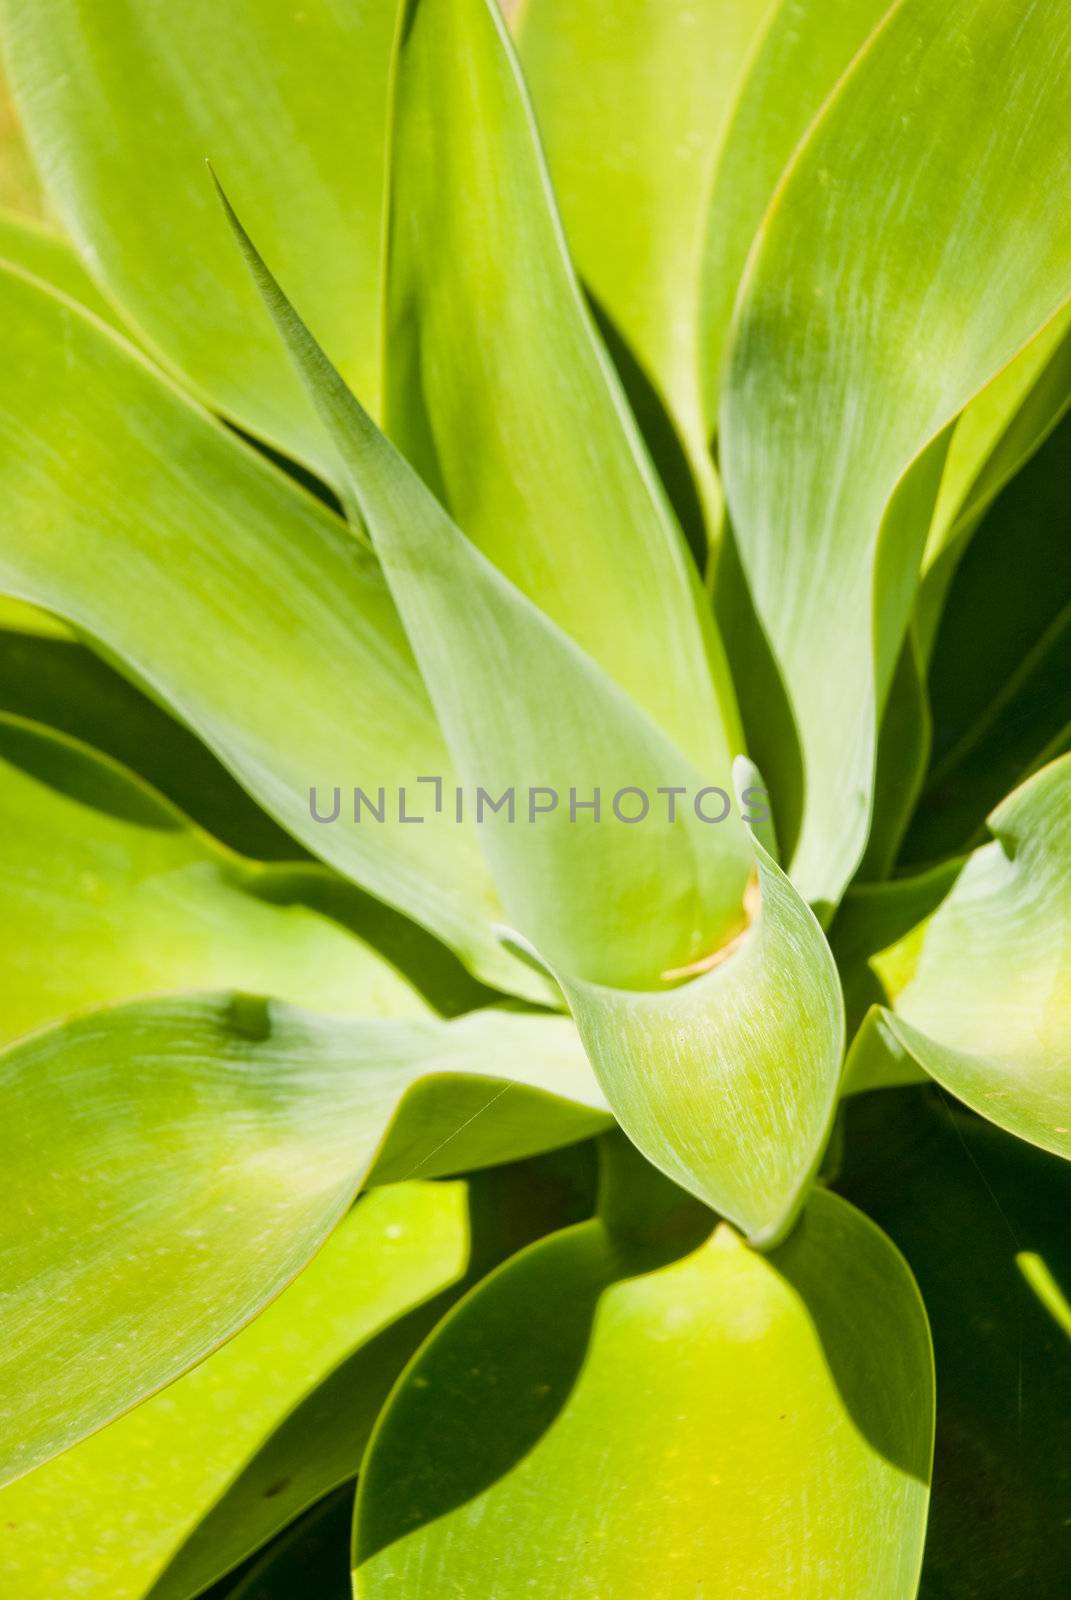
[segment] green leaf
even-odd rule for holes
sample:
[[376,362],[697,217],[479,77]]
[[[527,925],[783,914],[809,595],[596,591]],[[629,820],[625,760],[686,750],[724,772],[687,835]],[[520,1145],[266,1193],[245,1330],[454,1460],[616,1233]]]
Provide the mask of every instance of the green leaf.
[[6,1338],[0,1364],[1,1476],[15,1478],[107,1423],[209,1355],[286,1287],[338,1222],[374,1163],[377,1183],[423,1178],[508,1160],[585,1137],[608,1122],[570,1021],[486,1010],[452,1023],[420,1020],[351,1022],[321,1017],[253,996],[173,997],[97,1012],[24,1040],[0,1056],[0,1103],[8,1131],[5,1173],[8,1201],[0,1227]]
[[[731,759],[740,749],[739,726],[728,669],[698,577],[576,284],[518,68],[493,0],[406,0],[397,66],[387,282],[386,430],[470,539],[511,582],[575,640],[658,724],[709,783],[727,786]],[[295,305],[304,310],[298,285],[261,237],[258,212],[242,209]]]
[[1015,786],[1066,746],[1071,736],[1071,520],[1066,491],[1071,421],[1065,418],[1035,457],[1001,492],[965,550],[950,586],[930,664],[929,689],[935,721],[933,763],[903,851],[907,862],[924,862],[983,841],[985,815]]
[[876,1221],[902,1250],[919,1283],[931,1322],[940,1399],[929,1526],[921,1594],[928,1600],[980,1600],[984,1596],[1059,1595],[1065,1585],[1071,1551],[1066,1411],[1062,1399],[1071,1385],[1068,1297],[1071,1293],[1071,1174],[1063,1163],[1004,1135],[974,1117],[941,1104],[933,1091],[860,1097],[847,1114],[846,1166],[837,1186]]
[[[541,1234],[584,1215],[572,1191],[582,1163],[571,1150],[549,1160],[489,1170],[461,1183],[401,1183],[372,1190],[350,1211],[318,1255],[272,1306],[208,1360],[132,1412],[0,1494],[5,1537],[0,1553],[0,1581],[22,1600],[49,1600],[62,1591],[67,1572],[77,1571],[83,1600],[184,1600],[245,1559],[310,1504],[356,1472],[375,1417],[400,1369],[451,1304],[496,1262]],[[338,1552],[348,1580],[348,1526]]]
[[770,9],[770,0],[711,0],[699,7],[689,0],[527,0],[518,19],[519,50],[532,93],[570,247],[586,285],[669,401],[689,447],[694,472],[708,499],[708,515],[719,516],[720,496],[709,454],[697,356],[701,261],[710,184],[744,68]]
[[706,431],[711,432],[716,424],[733,308],[749,252],[781,175],[816,114],[861,45],[888,9],[890,0],[773,0],[766,8],[762,30],[755,40],[745,77],[739,87],[715,171],[707,209],[705,248],[702,259],[699,340]]
[[[310,336],[228,205],[235,235],[287,346],[332,431],[427,684],[453,758],[472,794],[480,787],[495,801],[510,793],[521,812],[485,811],[478,832],[506,912],[546,964],[597,982],[648,987],[709,953],[739,928],[750,853],[744,827],[728,799],[724,823],[704,823],[692,803],[656,816],[650,808],[658,793],[699,791],[703,780],[652,722],[575,642],[528,599],[471,543],[368,416]],[[638,817],[637,793],[648,809]],[[598,793],[600,812],[588,810]]]
[[[7,1041],[75,1012],[139,995],[186,989],[229,988],[267,994],[341,1017],[422,1016],[429,1012],[419,973],[411,977],[376,948],[377,918],[373,911],[362,928],[361,897],[320,867],[268,867],[225,850],[114,763],[44,729],[0,715],[0,889],[8,915],[0,952],[0,1041]],[[453,964],[447,953],[413,927],[409,965],[418,959],[442,969],[437,993]]]
[[1067,890],[1071,865],[1071,759],[1070,755],[1042,770],[999,806],[990,819],[994,842],[975,852],[931,918],[907,935],[902,945],[875,959],[875,966],[901,968],[892,1011],[882,1012],[880,1031],[890,1051],[904,1050],[951,1092],[987,1119],[1043,1148],[1071,1158],[1071,902]]
[[[422,775],[441,775],[448,792],[452,774],[443,741],[377,561],[346,525],[183,397],[135,352],[74,308],[18,274],[0,270],[0,305],[7,333],[0,397],[0,429],[11,447],[4,452],[5,541],[0,558],[0,588],[65,617],[129,676],[195,732],[277,821],[341,873],[435,932],[497,986],[544,998],[532,975],[505,957],[490,931],[500,913],[472,832],[432,813],[421,827],[398,824],[397,793]],[[384,823],[351,822],[354,785],[388,797]],[[310,789],[318,785],[320,816],[330,815],[333,786],[340,789],[340,820],[324,825],[311,816]]]
[[117,327],[122,328],[121,319],[104,298],[82,265],[73,247],[62,234],[50,226],[16,214],[0,212],[0,258],[43,280],[51,287],[69,296],[99,317]]
[[[843,1009],[834,964],[818,925],[787,879],[759,847],[743,849],[758,863],[762,909],[758,927],[734,954],[731,936],[742,932],[743,870],[735,833],[713,836],[692,805],[682,805],[675,822],[659,819],[634,843],[618,817],[585,827],[591,813],[554,814],[545,832],[523,832],[507,818],[486,818],[481,836],[506,907],[522,934],[511,943],[553,974],[569,1000],[608,1099],[623,1126],[651,1161],[765,1242],[787,1229],[820,1157],[834,1103],[843,1045]],[[310,337],[231,212],[237,238],[281,331],[334,432],[460,769],[473,782],[492,782],[494,793],[543,781],[557,790],[615,790],[623,780],[648,796],[689,774],[679,755],[576,646],[509,584],[467,540],[379,432]],[[706,971],[727,954],[725,967],[675,992],[655,985]]]
[[[464,1277],[468,1253],[467,1185],[411,1182],[373,1190],[350,1211],[316,1258],[266,1311],[207,1361],[109,1427],[0,1492],[5,1537],[0,1554],[0,1581],[22,1600],[54,1600],[75,1571],[86,1600],[142,1600],[177,1548],[250,1455],[303,1397],[314,1394],[341,1362],[382,1338],[385,1355],[398,1334],[397,1372],[415,1346],[406,1337],[406,1321]],[[188,1566],[189,1583],[176,1592],[191,1596],[243,1558],[302,1506],[308,1480],[295,1492],[285,1460],[261,1488],[275,1491],[238,1510],[209,1567]],[[360,1433],[347,1413],[335,1413],[347,1445]],[[360,1459],[359,1445],[348,1466],[351,1475]],[[357,1391],[349,1398],[358,1405],[370,1398]]]
[[804,1200],[825,1145],[836,1104],[844,1042],[843,1002],[834,960],[813,915],[772,859],[757,845],[759,888],[756,920],[716,966],[681,987],[662,994],[628,992],[584,982],[565,972],[557,972],[590,1058],[621,1126],[652,1164],[763,1244],[773,1244],[787,1231]]
[[811,901],[835,903],[860,859],[869,827],[878,723],[903,642],[950,428],[958,413],[1062,308],[1071,290],[1071,212],[1052,203],[1071,158],[1071,124],[1063,114],[1062,83],[1071,66],[1071,17],[1059,6],[1010,7],[1000,0],[902,0],[859,58],[796,159],[769,213],[743,289],[722,415],[722,463],[734,526],[753,597],[794,709],[803,755],[807,799],[792,877]]
[[0,11],[8,67],[19,106],[51,199],[92,270],[145,342],[210,405],[330,476],[336,465],[316,418],[262,321],[203,175],[206,156],[224,165],[236,197],[263,220],[265,238],[303,298],[313,327],[371,406],[377,398],[379,266],[388,63],[397,10],[395,0],[302,0],[245,0],[222,9],[211,0],[186,0],[180,10],[160,0],[115,0],[105,7],[85,6],[78,0],[3,0]]
[[881,1233],[842,1199],[817,1191],[797,1231],[772,1257],[759,1256],[699,1208],[650,1229],[622,1228],[611,1213],[531,1247],[464,1299],[425,1345],[393,1394],[373,1436],[358,1492],[355,1591],[360,1600],[421,1600],[430,1593],[480,1594],[493,1572],[496,1600],[561,1592],[565,1571],[571,1600],[624,1600],[646,1591],[668,1600],[717,1593],[744,1600],[803,1593],[824,1600],[867,1594],[898,1600],[914,1597],[924,1534],[932,1429],[932,1361],[924,1309],[903,1262]]

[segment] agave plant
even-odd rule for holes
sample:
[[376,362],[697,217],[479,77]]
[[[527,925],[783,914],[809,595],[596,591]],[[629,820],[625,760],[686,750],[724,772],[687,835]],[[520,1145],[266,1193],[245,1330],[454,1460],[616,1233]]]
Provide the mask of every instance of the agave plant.
[[[1,219],[0,866],[5,897],[0,1070],[7,1201],[0,1224],[0,1588],[15,1600],[253,1600],[307,1593],[364,1600],[903,1599],[1066,1594],[1071,1283],[1071,626],[1068,453],[1071,388],[1071,6],[1056,0],[532,0],[506,26],[492,0],[0,0],[5,67],[49,220]],[[32,197],[14,144],[3,193]]]

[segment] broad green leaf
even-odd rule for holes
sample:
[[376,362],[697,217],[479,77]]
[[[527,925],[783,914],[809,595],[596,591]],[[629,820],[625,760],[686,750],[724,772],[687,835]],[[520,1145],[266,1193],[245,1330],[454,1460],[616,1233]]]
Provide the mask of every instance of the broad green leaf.
[[[120,1420],[1,1492],[0,1587],[24,1600],[50,1600],[65,1593],[72,1573],[85,1600],[184,1600],[241,1562],[314,1501],[356,1473],[369,1432],[390,1386],[417,1346],[458,1296],[501,1258],[543,1233],[583,1216],[568,1187],[579,1161],[559,1174],[547,1161],[488,1170],[463,1183],[401,1183],[372,1190],[350,1211],[319,1254],[271,1307],[208,1360]],[[348,1576],[348,1526],[339,1548],[343,1576]]]
[[[470,539],[510,581],[577,642],[662,728],[709,783],[727,787],[731,761],[741,745],[729,672],[694,568],[584,303],[568,256],[523,84],[494,0],[406,0],[396,73],[387,276],[386,430]],[[261,237],[258,212],[240,208],[295,305],[303,311],[299,288]]]
[[819,1190],[792,1238],[769,1258],[753,1253],[730,1228],[699,1211],[661,1218],[648,1237],[607,1215],[535,1245],[494,1274],[450,1313],[407,1371],[380,1418],[358,1488],[354,1583],[357,1600],[422,1600],[429,1594],[480,1595],[493,1572],[495,1599],[568,1593],[571,1600],[627,1600],[646,1592],[671,1600],[714,1594],[757,1600],[783,1595],[830,1600],[864,1595],[899,1600],[915,1596],[924,1533],[932,1431],[932,1360],[924,1310],[908,1271],[883,1234],[843,1200]]
[[665,994],[638,993],[586,983],[566,972],[557,972],[591,1061],[621,1126],[652,1164],[763,1244],[775,1243],[790,1227],[820,1160],[836,1104],[844,1042],[843,1002],[834,960],[813,915],[772,859],[757,844],[758,880],[755,921],[713,968]]
[[[337,442],[351,485],[389,582],[456,765],[472,794],[480,787],[495,802],[511,794],[514,807],[478,818],[479,835],[507,915],[548,965],[582,978],[636,988],[650,987],[706,955],[740,928],[750,852],[744,828],[727,791],[722,823],[702,821],[693,800],[704,781],[668,739],[579,646],[509,581],[463,533],[366,413],[308,333],[231,210],[236,237],[276,324]],[[651,803],[675,789],[691,802],[654,813]]]
[[1071,1158],[1071,823],[1071,755],[1044,768],[998,807],[989,820],[995,841],[975,852],[932,917],[874,962],[879,971],[893,969],[894,1009],[881,1014],[880,1032],[892,1053],[902,1049],[956,1096],[991,1121],[1044,1148]]
[[0,1104],[8,1131],[5,1166],[7,1202],[0,1231],[6,1338],[0,1362],[0,1476],[16,1478],[110,1421],[209,1355],[286,1287],[339,1221],[374,1163],[379,1183],[430,1177],[515,1158],[584,1137],[607,1124],[572,1026],[566,1019],[480,1011],[453,1023],[415,1020],[353,1022],[326,1018],[253,996],[176,996],[97,1012],[24,1040],[0,1055]]
[[[197,734],[274,818],[323,860],[445,939],[495,985],[541,996],[531,975],[505,958],[489,930],[500,914],[472,831],[433,813],[421,827],[398,823],[397,792],[424,774],[440,775],[449,787],[451,764],[376,559],[343,522],[187,400],[131,349],[76,309],[15,272],[0,270],[0,305],[7,333],[0,393],[5,535],[0,561],[0,589],[61,615]],[[353,823],[352,787],[389,797],[384,823]],[[320,816],[330,816],[332,789],[339,788],[340,818],[330,825],[312,820],[309,790],[318,785]]]
[[109,305],[85,270],[74,248],[64,236],[53,227],[13,213],[0,212],[0,259],[13,264],[43,280],[50,286],[71,297],[96,315],[118,327],[123,326],[116,313]]
[[397,10],[396,0],[301,0],[236,0],[224,7],[211,0],[111,0],[105,7],[74,0],[3,0],[0,13],[7,64],[23,120],[52,201],[91,269],[147,344],[209,404],[264,438],[331,475],[334,459],[312,411],[261,319],[204,176],[206,156],[223,166],[237,199],[262,220],[265,237],[303,300],[313,327],[371,406],[377,398],[379,266],[388,63]]
[[928,687],[934,714],[934,760],[903,853],[908,862],[922,862],[983,842],[985,816],[999,800],[1033,771],[1066,748],[1071,735],[1071,510],[1067,500],[1068,451],[1071,446],[1071,421],[1065,418],[1035,457],[1001,492],[962,556],[949,590],[930,663]]
[[1071,210],[1053,204],[1071,158],[1071,123],[1064,114],[1063,86],[1071,65],[1071,14],[1059,6],[1008,7],[1003,0],[902,0],[859,58],[799,153],[764,224],[743,291],[722,412],[722,463],[737,540],[756,606],[791,700],[802,748],[807,800],[792,876],[811,901],[835,903],[860,859],[869,827],[878,723],[904,637],[951,424],[967,403],[1061,310],[1071,291]]
[[719,495],[710,458],[700,390],[698,321],[702,254],[711,179],[745,66],[771,9],[771,0],[640,0],[527,0],[518,19],[519,47],[572,253],[584,282],[669,401],[690,451],[698,483],[707,491],[708,515],[718,513]]
[[816,114],[861,45],[889,8],[890,0],[775,0],[766,9],[762,33],[756,38],[744,80],[740,86],[715,171],[707,211],[705,247],[702,260],[699,341],[706,431],[715,427],[734,304],[750,250],[779,179]]
[[1071,1175],[1066,1165],[939,1101],[933,1090],[861,1097],[847,1111],[846,1165],[837,1187],[888,1232],[917,1277],[932,1327],[939,1397],[933,1487],[921,1592],[925,1600],[1061,1595],[1071,1560],[1071,1526],[1067,1519],[1071,1472],[1067,1449],[1066,1397],[1071,1390],[1071,1245],[1066,1221],[1071,1212]]
[[[375,948],[376,919],[362,939],[361,897],[320,867],[266,866],[227,851],[111,761],[44,729],[0,715],[0,892],[8,917],[0,947],[0,1041],[7,1041],[75,1012],[139,995],[187,989],[229,988],[265,994],[341,1017],[420,1016],[429,1013],[418,973],[413,980]],[[436,961],[436,946],[414,928],[411,960]],[[437,965],[448,970],[452,959],[442,950]]]

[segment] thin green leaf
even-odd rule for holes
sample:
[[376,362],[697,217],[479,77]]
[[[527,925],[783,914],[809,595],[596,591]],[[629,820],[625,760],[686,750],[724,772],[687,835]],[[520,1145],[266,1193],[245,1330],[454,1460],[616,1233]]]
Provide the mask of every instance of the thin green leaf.
[[585,283],[671,405],[707,501],[712,533],[720,517],[720,495],[709,452],[697,364],[700,268],[711,179],[744,69],[770,9],[770,0],[711,0],[698,7],[693,0],[527,0],[518,19],[519,51],[532,94],[571,249]]
[[0,1227],[6,1340],[0,1361],[1,1481],[17,1477],[112,1420],[207,1356],[274,1299],[323,1243],[373,1168],[376,1183],[426,1178],[509,1160],[586,1137],[609,1121],[569,1020],[485,1010],[451,1023],[421,1020],[352,1022],[326,1018],[251,996],[175,996],[93,1013],[20,1042],[0,1055],[0,1103],[8,1130],[5,1173],[8,1201]]
[[878,723],[903,641],[951,425],[961,410],[1063,307],[1071,288],[1071,212],[1053,204],[1071,158],[1071,124],[1064,114],[1063,86],[1071,66],[1071,15],[1046,3],[1010,8],[1001,0],[902,0],[863,53],[804,146],[767,217],[741,301],[722,417],[722,461],[737,540],[756,606],[791,700],[802,748],[807,793],[802,830],[792,865],[794,879],[810,900],[835,904],[861,856],[869,827]]
[[[431,773],[451,782],[450,760],[377,561],[341,521],[183,397],[134,351],[76,309],[14,271],[0,270],[0,305],[7,334],[0,394],[5,529],[0,588],[63,616],[198,735],[273,817],[313,852],[450,943],[496,986],[542,997],[533,976],[506,959],[490,933],[498,908],[472,832],[432,813],[421,827],[398,823],[398,790]],[[388,801],[384,822],[352,822],[355,784],[375,799],[381,785]],[[333,787],[339,787],[339,820],[330,825],[313,820],[309,798],[318,786],[318,815],[330,816]]]
[[[829,1600],[864,1594],[908,1600],[915,1594],[925,1523],[933,1412],[932,1361],[924,1309],[905,1265],[880,1231],[838,1197],[818,1191],[794,1236],[771,1257],[757,1255],[699,1208],[660,1215],[657,1228],[623,1227],[614,1212],[531,1247],[478,1288],[443,1322],[395,1389],[374,1435],[358,1491],[354,1593],[362,1600],[422,1600],[431,1593],[480,1594],[493,1572],[496,1600],[561,1591],[565,1572],[570,1600],[631,1600],[638,1592],[685,1600],[705,1592],[755,1600],[790,1594]],[[652,1202],[644,1182],[642,1212],[649,1216]]]
[[[469,538],[514,585],[578,642],[667,734],[709,783],[727,785],[731,759],[740,749],[739,725],[727,665],[695,571],[583,300],[567,253],[523,84],[494,0],[406,0],[396,74],[387,283],[386,429]],[[282,275],[282,256],[269,255],[297,305],[299,284]]]
[[161,0],[114,0],[106,6],[85,6],[78,0],[3,0],[0,10],[8,68],[27,132],[53,203],[92,270],[151,348],[213,407],[330,476],[337,465],[309,404],[263,323],[202,174],[206,155],[226,165],[235,194],[264,220],[265,235],[309,309],[310,321],[343,369],[373,406],[377,396],[379,266],[388,64],[397,11],[396,0],[302,0],[265,0],[222,7],[210,0],[185,0],[179,9]]

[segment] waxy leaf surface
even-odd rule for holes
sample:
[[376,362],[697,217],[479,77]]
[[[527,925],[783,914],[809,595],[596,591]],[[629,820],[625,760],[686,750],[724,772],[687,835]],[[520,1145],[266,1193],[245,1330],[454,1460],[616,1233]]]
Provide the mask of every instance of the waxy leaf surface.
[[372,406],[377,397],[379,267],[388,65],[397,11],[395,0],[302,0],[240,0],[222,7],[213,0],[114,0],[104,7],[75,0],[5,0],[0,9],[7,64],[21,114],[51,200],[89,265],[151,348],[215,409],[330,476],[336,465],[311,407],[263,324],[204,175],[206,157],[224,167],[237,197],[264,218],[265,234],[303,296],[312,325]]
[[359,1489],[355,1545],[355,1594],[362,1600],[421,1600],[430,1593],[479,1594],[493,1572],[496,1599],[567,1592],[577,1600],[629,1600],[646,1590],[665,1600],[690,1600],[704,1592],[754,1600],[789,1594],[815,1600],[862,1596],[909,1600],[915,1595],[925,1523],[933,1409],[932,1364],[925,1314],[908,1270],[880,1231],[839,1198],[818,1191],[793,1237],[769,1258],[750,1251],[727,1225],[693,1216],[689,1227],[624,1232],[608,1218],[571,1229],[529,1249],[479,1287],[445,1320],[402,1379],[376,1428]]
[[[0,271],[0,307],[7,332],[0,398],[6,528],[0,560],[0,588],[63,616],[194,731],[279,822],[338,871],[412,916],[507,988],[514,968],[522,992],[532,992],[532,976],[503,956],[490,931],[498,908],[471,831],[433,814],[419,827],[398,823],[397,790],[428,773],[450,780],[450,761],[377,561],[342,521],[187,400],[139,355],[75,308],[14,272]],[[389,797],[384,822],[353,823],[352,786]],[[331,816],[333,787],[339,789],[339,821],[319,824],[311,815],[310,789],[317,786],[319,815]]]
[[[386,429],[475,546],[534,603],[576,640],[662,728],[709,783],[725,785],[741,739],[728,669],[699,580],[585,305],[568,256],[524,87],[494,0],[408,0],[404,11],[395,90],[387,283]],[[260,233],[258,213],[237,207],[301,315],[301,295]]]
[[1009,7],[1003,0],[902,0],[868,44],[798,155],[765,221],[740,303],[722,411],[721,458],[739,550],[756,605],[793,709],[802,752],[806,806],[791,873],[810,901],[835,904],[860,859],[870,824],[878,724],[905,634],[950,426],[960,411],[1060,311],[1071,292],[1071,209],[1061,204],[1071,147],[1065,88],[1071,65],[1071,13],[1043,2]]
[[20,1042],[0,1055],[0,1103],[7,1132],[5,1170],[8,1200],[0,1233],[6,1337],[0,1365],[0,1475],[15,1478],[127,1410],[211,1353],[275,1297],[308,1261],[343,1215],[374,1162],[376,1182],[430,1177],[516,1158],[585,1137],[607,1125],[598,1091],[568,1019],[484,1011],[453,1023],[418,1020],[342,1022],[251,996],[177,996],[93,1013]]

